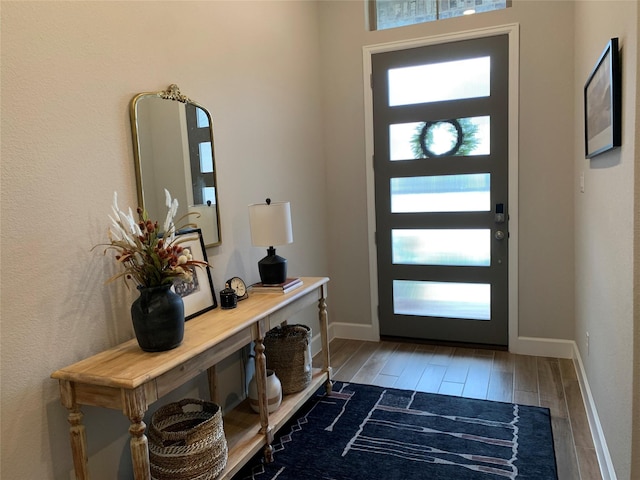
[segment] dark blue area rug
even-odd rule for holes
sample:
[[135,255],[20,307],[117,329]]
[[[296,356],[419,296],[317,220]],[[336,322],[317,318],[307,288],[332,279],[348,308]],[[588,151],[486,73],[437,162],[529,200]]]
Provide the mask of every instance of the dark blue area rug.
[[557,474],[549,410],[544,408],[432,394],[355,384],[336,382],[332,394],[327,397],[321,388],[280,431],[273,443],[275,462],[266,465],[261,454],[253,458],[233,479],[265,480],[342,480],[403,479],[489,480],[512,479],[557,480]]

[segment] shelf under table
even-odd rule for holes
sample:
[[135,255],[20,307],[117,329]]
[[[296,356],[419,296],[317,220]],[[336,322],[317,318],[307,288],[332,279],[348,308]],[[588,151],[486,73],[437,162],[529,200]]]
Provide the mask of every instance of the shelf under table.
[[[229,452],[227,466],[216,480],[230,479],[257,453],[265,446],[264,435],[260,433],[260,416],[252,410],[246,399],[237,407],[224,415],[223,421]],[[309,386],[300,392],[283,396],[282,403],[278,410],[269,414],[269,424],[273,429],[274,435],[297,411],[315,392],[318,388],[327,382],[328,374],[319,369],[313,369],[313,375]]]

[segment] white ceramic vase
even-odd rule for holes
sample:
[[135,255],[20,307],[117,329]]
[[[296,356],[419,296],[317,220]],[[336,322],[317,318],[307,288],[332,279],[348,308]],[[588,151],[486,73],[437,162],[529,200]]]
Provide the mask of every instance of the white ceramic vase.
[[[268,412],[271,413],[275,411],[280,407],[282,400],[282,389],[281,382],[273,370],[267,369],[266,373],[267,377],[267,388],[266,386],[268,405]],[[256,379],[254,375],[249,384],[248,389],[248,396],[251,407],[256,413],[259,413],[259,405]]]

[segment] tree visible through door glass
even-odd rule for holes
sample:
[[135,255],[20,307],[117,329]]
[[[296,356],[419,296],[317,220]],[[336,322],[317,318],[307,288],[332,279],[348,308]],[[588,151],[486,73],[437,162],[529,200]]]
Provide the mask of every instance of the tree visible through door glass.
[[[454,156],[474,156],[490,154],[490,116],[485,116],[445,120],[432,120],[420,122],[393,124],[389,125],[389,138],[390,160],[395,161],[418,159],[443,155],[446,151],[451,151],[459,137],[460,143],[459,147],[447,155]],[[457,123],[460,129],[460,139],[453,123]]]

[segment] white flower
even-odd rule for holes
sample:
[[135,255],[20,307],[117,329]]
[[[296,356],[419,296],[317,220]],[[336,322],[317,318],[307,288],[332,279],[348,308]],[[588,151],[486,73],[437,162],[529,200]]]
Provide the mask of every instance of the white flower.
[[109,215],[111,221],[115,230],[114,234],[117,236],[118,240],[125,240],[128,244],[132,245],[135,243],[131,236],[140,236],[142,233],[133,215],[131,208],[129,208],[128,215],[119,209],[117,196],[117,192],[114,192],[114,198],[112,207],[113,217]]
[[[165,222],[165,232],[161,232],[159,223],[149,219],[146,212],[141,208],[137,210],[137,221],[131,208],[126,213],[119,208],[117,192],[114,192],[113,203],[111,207],[112,212],[108,217],[111,223],[108,229],[109,242],[105,251],[112,249],[116,252],[116,259],[124,268],[123,272],[113,276],[109,281],[119,278],[133,281],[140,286],[148,287],[171,282],[177,279],[189,281],[193,278],[191,271],[193,267],[206,267],[208,263],[193,259],[190,249],[186,248],[176,248],[179,244],[192,239],[181,238],[174,246],[177,230],[174,219],[178,209],[178,199],[172,199],[170,193],[165,189],[168,210]],[[176,255],[176,250],[180,250],[180,254]]]
[[134,246],[135,242],[123,227],[121,223],[113,218],[109,214],[109,217],[112,222],[112,226],[109,230],[110,234],[115,237],[118,241],[122,241],[122,240],[126,241],[129,245]]
[[137,235],[142,235],[142,232],[138,224],[134,218],[131,208],[129,206],[128,218],[130,225],[132,234]]

